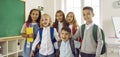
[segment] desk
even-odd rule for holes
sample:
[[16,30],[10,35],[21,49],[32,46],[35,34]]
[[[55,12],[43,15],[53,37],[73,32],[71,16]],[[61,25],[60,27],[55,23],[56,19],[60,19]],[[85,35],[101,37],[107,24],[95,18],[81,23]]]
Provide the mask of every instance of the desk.
[[114,57],[112,56],[116,57],[120,57],[120,39],[116,38],[107,38],[106,40],[107,46],[106,44],[107,48],[107,57]]

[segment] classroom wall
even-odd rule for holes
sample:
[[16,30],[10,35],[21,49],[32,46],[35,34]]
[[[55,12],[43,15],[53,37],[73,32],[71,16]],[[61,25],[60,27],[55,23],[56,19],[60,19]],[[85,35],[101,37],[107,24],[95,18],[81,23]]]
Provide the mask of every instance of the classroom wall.
[[[100,13],[101,11],[101,20],[102,28],[104,29],[106,37],[113,36],[115,36],[115,32],[112,20],[112,16],[120,16],[120,12],[119,14],[120,10],[120,8],[115,8],[113,7],[113,3],[114,1],[118,1],[119,0],[100,0],[100,5],[101,3],[100,7],[101,9]],[[61,6],[62,2],[61,4],[62,0],[40,0],[36,1],[38,0],[35,0],[34,2],[39,4],[40,2],[42,3],[39,5],[43,5],[44,7],[44,12],[50,14],[54,22],[54,20],[55,12],[60,9],[62,9]],[[39,2],[37,1],[39,1],[41,1]]]
[[107,37],[115,36],[115,32],[112,19],[113,16],[119,16],[120,18],[120,14],[119,11],[120,13],[120,8],[115,8],[113,7],[113,3],[114,1],[118,1],[119,0],[101,0],[101,12],[102,26],[103,28]]
[[28,19],[28,15],[29,15],[31,9],[34,9],[32,8],[38,9],[38,6],[43,6],[43,0],[25,0],[25,15],[26,21]]
[[25,1],[26,3],[26,8],[25,6],[26,10],[26,20],[27,20],[30,10],[34,8],[38,8],[38,6],[40,6],[44,7],[44,11],[43,9],[42,13],[46,13],[50,14],[51,17],[54,22],[54,20],[55,12],[59,9],[61,9],[61,2],[60,4],[61,0],[27,0]]
[[51,17],[54,22],[55,20],[55,14],[57,10],[61,9],[61,2],[60,4],[61,0],[44,0],[43,4],[44,6],[44,13],[46,13],[50,14]]

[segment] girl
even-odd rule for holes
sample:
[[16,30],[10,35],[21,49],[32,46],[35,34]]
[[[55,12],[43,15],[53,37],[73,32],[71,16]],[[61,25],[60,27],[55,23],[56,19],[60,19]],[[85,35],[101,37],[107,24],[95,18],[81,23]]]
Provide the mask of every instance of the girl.
[[[30,12],[28,19],[24,25],[23,26],[21,32],[23,37],[25,38],[30,38],[31,37],[35,39],[36,37],[39,26],[40,25],[38,25],[41,17],[41,13],[40,10],[36,9],[32,9]],[[23,56],[26,57],[30,57],[31,47],[32,49],[32,43],[34,42],[28,42],[27,39],[25,39],[24,49]],[[27,34],[26,29],[29,27],[33,28],[33,34]],[[36,52],[34,53],[37,53],[37,49]],[[37,54],[35,54],[36,56],[37,57]],[[34,40],[33,39],[33,41],[34,41]]]
[[[32,46],[31,57],[35,55],[33,53],[34,51],[36,46],[39,42],[40,40],[40,46],[39,53],[39,57],[55,57],[54,50],[53,42],[54,44],[53,39],[53,37],[55,37],[54,39],[58,40],[59,39],[58,34],[55,28],[51,27],[52,23],[51,17],[47,14],[43,14],[40,21],[40,29],[38,31],[37,36]],[[50,29],[53,28],[53,30]],[[52,33],[53,35],[51,35]],[[52,37],[50,36],[54,36]],[[52,31],[52,32],[51,33],[51,31]]]
[[55,27],[60,34],[61,30],[62,27],[68,25],[66,23],[65,16],[63,12],[64,11],[58,10],[55,15],[55,21],[53,25],[53,27]]
[[74,35],[77,30],[78,26],[75,16],[73,12],[69,12],[66,17],[66,20],[70,29],[71,29],[71,33],[72,31],[71,35]]
[[[76,20],[75,16],[73,12],[69,12],[66,17],[66,20],[68,24],[68,26],[71,30],[71,35],[74,35],[76,32],[78,27],[79,27]],[[77,38],[76,41],[82,42],[82,39],[81,38]],[[79,51],[80,52],[78,48],[76,50],[79,55]]]

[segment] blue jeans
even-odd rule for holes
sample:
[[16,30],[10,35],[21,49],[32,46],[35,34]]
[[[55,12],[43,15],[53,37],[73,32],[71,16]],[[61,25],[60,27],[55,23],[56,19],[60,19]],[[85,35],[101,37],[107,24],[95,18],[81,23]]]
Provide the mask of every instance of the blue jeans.
[[55,57],[55,54],[54,53],[50,55],[45,55],[39,54],[39,57]]
[[[23,54],[23,57],[30,57],[30,54],[32,49],[32,45],[33,43],[32,42],[28,43],[26,42],[28,41],[25,41]],[[35,50],[34,57],[39,57],[39,49],[36,48]]]
[[30,55],[32,47],[32,43],[30,42],[31,43],[27,43],[27,41],[25,41],[23,53],[23,57],[30,57]]

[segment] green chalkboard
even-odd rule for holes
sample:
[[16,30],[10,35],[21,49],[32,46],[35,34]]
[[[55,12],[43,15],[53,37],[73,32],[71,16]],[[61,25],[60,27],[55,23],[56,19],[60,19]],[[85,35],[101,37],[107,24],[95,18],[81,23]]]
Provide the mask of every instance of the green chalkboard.
[[25,6],[24,8],[24,2],[23,2],[19,0],[0,0],[0,37],[6,37],[15,36],[19,36],[20,34],[21,29],[24,22],[25,14],[24,12],[25,8],[24,10]]

